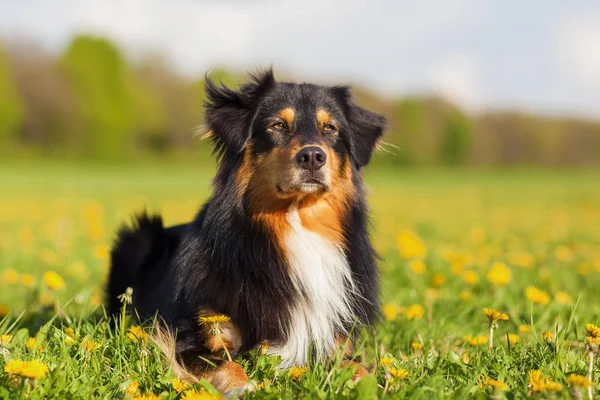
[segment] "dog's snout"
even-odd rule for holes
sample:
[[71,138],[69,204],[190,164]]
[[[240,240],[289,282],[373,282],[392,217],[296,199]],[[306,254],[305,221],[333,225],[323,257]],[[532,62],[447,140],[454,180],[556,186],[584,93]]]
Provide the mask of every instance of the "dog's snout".
[[302,148],[302,150],[296,155],[296,160],[299,166],[312,172],[319,170],[326,162],[327,157],[325,152],[319,147],[313,146]]

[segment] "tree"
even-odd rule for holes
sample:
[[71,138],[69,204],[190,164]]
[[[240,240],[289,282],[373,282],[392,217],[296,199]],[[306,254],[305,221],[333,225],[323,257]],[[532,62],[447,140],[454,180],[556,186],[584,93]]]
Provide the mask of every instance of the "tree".
[[117,47],[106,39],[89,36],[78,36],[71,42],[62,58],[62,66],[75,94],[78,116],[80,120],[81,134],[85,135],[88,153],[106,159],[114,159],[123,158],[133,144],[134,110],[131,91],[132,87],[130,73],[127,65]]
[[441,160],[446,165],[462,165],[466,163],[469,153],[471,142],[472,133],[471,124],[468,118],[461,111],[454,109],[447,117],[445,123],[440,151]]

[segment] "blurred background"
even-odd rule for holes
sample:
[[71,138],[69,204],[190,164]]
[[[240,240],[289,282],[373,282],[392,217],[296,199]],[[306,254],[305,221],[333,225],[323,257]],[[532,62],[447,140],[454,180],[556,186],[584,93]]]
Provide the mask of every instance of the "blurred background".
[[0,20],[0,155],[5,159],[37,158],[81,159],[111,162],[169,157],[179,160],[209,161],[205,146],[193,135],[202,120],[203,84],[207,71],[230,86],[247,80],[246,72],[273,65],[278,79],[354,85],[358,103],[385,114],[391,120],[386,141],[397,146],[376,158],[374,162],[390,166],[595,166],[600,160],[600,5],[593,1],[480,2],[476,0],[377,2],[331,0],[287,1],[139,1],[53,1],[30,0],[1,2]]

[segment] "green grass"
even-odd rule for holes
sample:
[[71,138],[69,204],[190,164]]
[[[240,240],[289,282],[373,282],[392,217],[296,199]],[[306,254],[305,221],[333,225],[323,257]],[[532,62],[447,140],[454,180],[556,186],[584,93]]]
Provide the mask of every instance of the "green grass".
[[[382,301],[388,318],[363,333],[354,355],[374,376],[355,384],[350,379],[352,372],[326,364],[313,366],[295,381],[284,371],[276,371],[276,360],[254,352],[240,361],[250,377],[263,387],[250,396],[258,398],[403,398],[525,397],[530,393],[528,371],[537,370],[564,386],[558,393],[533,393],[538,397],[569,398],[577,394],[567,381],[569,374],[588,375],[588,353],[586,323],[600,324],[600,173],[591,171],[392,171],[366,170],[372,216],[372,239],[381,255]],[[43,163],[0,166],[0,314],[11,310],[0,325],[0,334],[11,334],[11,341],[0,348],[0,398],[124,398],[127,385],[139,381],[138,394],[151,392],[165,399],[181,398],[172,385],[173,372],[162,364],[159,352],[150,342],[132,341],[125,335],[134,321],[132,317],[111,329],[100,304],[108,266],[106,258],[113,231],[135,211],[144,208],[163,212],[167,223],[187,222],[210,193],[211,170],[181,165],[103,166]],[[39,360],[49,367],[48,375],[34,381],[3,372],[8,360]],[[489,307],[506,312],[511,317],[494,328],[494,347],[490,350],[487,343],[472,345],[464,336],[489,336],[489,324],[481,308]],[[503,286],[489,274],[495,263],[504,263],[511,274]],[[46,271],[56,271],[64,280],[64,287],[54,291],[42,280]],[[478,385],[479,378],[492,378],[504,382],[509,388],[503,392]],[[529,285],[541,290],[540,304],[532,302],[525,294]],[[407,370],[408,377],[390,381],[390,368]],[[519,335],[518,344],[507,344],[507,334]],[[542,338],[545,332],[553,332],[555,339],[550,344]],[[25,346],[30,337],[37,338],[32,351]],[[530,333],[519,332],[520,325],[528,325]],[[594,380],[599,381],[600,371],[596,362]],[[600,384],[593,387],[595,396],[600,396]],[[65,332],[72,327],[74,339]]]

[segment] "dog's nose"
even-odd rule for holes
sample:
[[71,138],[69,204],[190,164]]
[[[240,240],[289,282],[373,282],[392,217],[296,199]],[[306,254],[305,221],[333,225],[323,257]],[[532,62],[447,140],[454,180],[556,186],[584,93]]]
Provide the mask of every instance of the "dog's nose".
[[325,152],[319,147],[313,146],[303,148],[297,155],[296,160],[299,166],[312,172],[319,170],[326,162],[327,157]]

